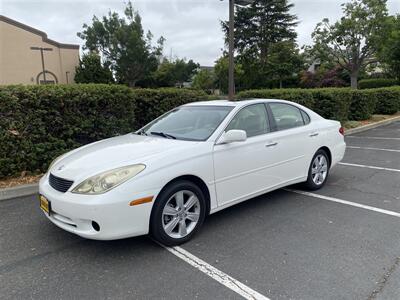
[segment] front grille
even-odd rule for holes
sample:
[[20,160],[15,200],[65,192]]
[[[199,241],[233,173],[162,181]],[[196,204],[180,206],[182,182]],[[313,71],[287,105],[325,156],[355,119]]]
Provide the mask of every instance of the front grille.
[[51,187],[60,192],[64,193],[72,186],[73,182],[74,181],[72,181],[57,177],[50,173],[49,179],[49,183]]

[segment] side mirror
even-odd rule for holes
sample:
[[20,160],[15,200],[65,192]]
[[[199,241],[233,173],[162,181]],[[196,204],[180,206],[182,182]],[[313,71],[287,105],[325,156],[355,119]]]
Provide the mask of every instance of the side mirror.
[[221,137],[220,142],[219,140],[218,144],[226,144],[236,142],[243,142],[247,140],[247,133],[243,130],[229,130],[229,131],[224,133]]

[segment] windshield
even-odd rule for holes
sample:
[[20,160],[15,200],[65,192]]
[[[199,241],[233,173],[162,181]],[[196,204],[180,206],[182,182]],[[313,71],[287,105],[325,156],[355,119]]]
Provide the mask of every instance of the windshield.
[[153,135],[160,136],[166,138],[199,141],[204,141],[208,139],[233,108],[228,106],[183,106],[173,110],[160,117],[147,125],[141,130],[137,132],[138,134]]

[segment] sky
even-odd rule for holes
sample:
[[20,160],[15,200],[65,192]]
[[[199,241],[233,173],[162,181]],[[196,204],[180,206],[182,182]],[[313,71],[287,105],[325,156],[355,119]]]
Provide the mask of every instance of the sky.
[[[164,55],[168,56],[191,59],[205,66],[213,65],[216,59],[221,56],[224,45],[224,38],[219,21],[228,19],[228,0],[132,0],[133,6],[139,11],[145,31],[150,30],[154,36],[154,42],[162,35],[166,40],[164,51]],[[82,44],[84,42],[75,34],[82,30],[82,25],[86,23],[90,24],[93,15],[100,16],[107,14],[109,10],[116,11],[122,15],[125,5],[124,0],[36,0],[0,0],[0,14],[16,20],[47,33],[49,38],[62,43]],[[298,16],[299,24],[296,29],[298,34],[298,42],[299,46],[312,44],[311,34],[318,22],[327,17],[332,21],[337,20],[341,15],[341,4],[348,0],[289,0],[294,6],[292,13]],[[390,14],[400,14],[400,0],[388,0],[388,7]]]

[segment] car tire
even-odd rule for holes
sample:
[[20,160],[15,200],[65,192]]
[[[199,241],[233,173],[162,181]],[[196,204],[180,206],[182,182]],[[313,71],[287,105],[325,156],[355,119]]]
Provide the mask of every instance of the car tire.
[[178,181],[171,184],[162,190],[155,203],[153,209],[150,222],[150,232],[153,238],[160,243],[167,246],[175,246],[186,242],[192,238],[198,231],[202,225],[204,221],[206,213],[206,202],[205,197],[201,189],[193,183],[189,181]]
[[329,156],[327,154],[325,150],[319,149],[313,157],[309,167],[307,180],[305,183],[305,188],[314,191],[320,189],[324,186],[329,176],[330,164]]

